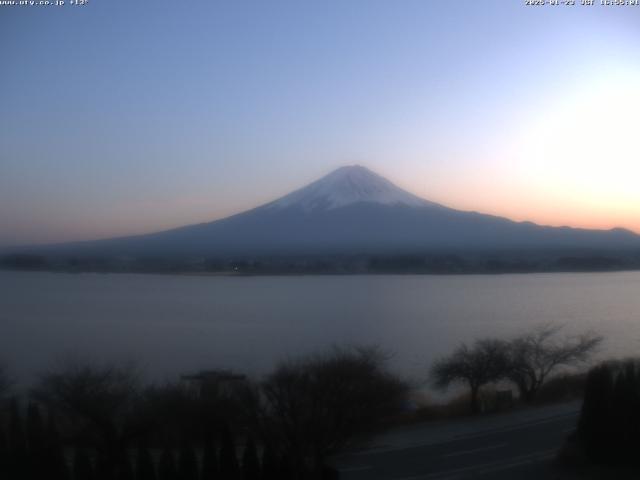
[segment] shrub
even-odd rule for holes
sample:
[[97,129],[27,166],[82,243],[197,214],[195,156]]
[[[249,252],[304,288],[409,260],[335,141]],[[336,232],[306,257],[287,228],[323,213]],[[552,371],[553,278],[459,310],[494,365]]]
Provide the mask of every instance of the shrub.
[[608,362],[591,369],[587,376],[584,400],[578,424],[578,439],[588,458],[595,463],[618,465],[640,464],[640,460],[636,453],[640,448],[640,368],[637,360],[629,360],[622,362]]

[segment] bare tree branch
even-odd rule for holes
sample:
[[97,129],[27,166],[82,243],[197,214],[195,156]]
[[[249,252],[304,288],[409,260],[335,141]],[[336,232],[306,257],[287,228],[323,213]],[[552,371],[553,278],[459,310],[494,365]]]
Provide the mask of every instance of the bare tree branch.
[[131,365],[118,366],[114,365],[96,365],[68,362],[59,369],[41,376],[39,383],[32,393],[33,397],[64,417],[69,424],[75,426],[75,430],[91,437],[97,449],[109,460],[108,464],[110,469],[120,465],[126,451],[128,441],[132,435],[131,413],[139,390],[139,380],[135,368]]
[[294,468],[301,470],[310,465],[312,469],[321,468],[327,455],[337,452],[349,444],[360,435],[370,432],[381,420],[402,408],[408,389],[405,383],[389,372],[385,367],[386,356],[378,348],[335,348],[329,352],[298,361],[291,361],[281,364],[261,386],[264,400],[263,412],[266,417],[264,422],[286,447],[296,464]]
[[434,386],[441,389],[445,389],[452,383],[464,383],[468,385],[471,391],[470,406],[472,413],[476,413],[480,411],[478,398],[479,390],[482,386],[506,377],[509,363],[507,344],[501,340],[491,339],[475,340],[473,345],[469,347],[465,344],[460,345],[452,354],[435,362],[430,371],[430,378]]
[[514,382],[518,388],[522,399],[527,402],[532,401],[551,372],[561,366],[573,366],[587,361],[596,350],[603,340],[603,337],[592,332],[587,332],[575,337],[557,338],[563,326],[550,323],[540,326],[525,334],[515,338],[509,344],[510,365],[508,378]]

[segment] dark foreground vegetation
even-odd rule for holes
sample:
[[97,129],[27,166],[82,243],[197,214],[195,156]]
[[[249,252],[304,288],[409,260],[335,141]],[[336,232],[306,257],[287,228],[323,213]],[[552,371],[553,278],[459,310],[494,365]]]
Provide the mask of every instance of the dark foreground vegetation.
[[640,392],[640,360],[636,359],[606,361],[590,369],[586,375],[582,407],[576,429],[568,438],[557,459],[557,465],[563,467],[557,471],[564,476],[557,478],[585,478],[597,480],[619,479],[623,480],[640,478]]
[[[226,371],[210,371],[184,377],[180,381],[161,385],[143,385],[132,367],[96,366],[72,364],[43,375],[26,399],[4,399],[0,419],[0,479],[103,480],[316,479],[337,478],[337,472],[326,464],[328,456],[355,443],[405,406],[408,390],[407,385],[386,370],[384,357],[377,348],[336,349],[329,353],[282,364],[260,384]],[[0,393],[8,393],[7,376],[3,373]]]
[[[164,384],[144,384],[133,366],[95,365],[78,362],[66,363],[41,375],[31,390],[21,397],[13,396],[7,372],[0,370],[0,479],[103,480],[234,480],[271,479],[314,480],[339,478],[329,461],[333,455],[358,445],[381,428],[408,421],[442,417],[441,412],[410,409],[412,391],[408,384],[387,370],[388,357],[377,348],[336,348],[320,355],[283,362],[260,382],[223,370],[201,371]],[[433,365],[430,374],[435,385],[443,388],[456,381],[469,386],[468,400],[463,409],[455,401],[446,408],[458,408],[458,415],[511,408],[515,400],[507,386],[509,381],[525,405],[542,398],[559,400],[573,381],[574,391],[582,389],[584,376],[549,377],[560,366],[574,366],[585,361],[602,340],[592,333],[574,337],[561,336],[559,326],[546,325],[510,340],[486,339],[459,348]],[[601,450],[599,433],[605,426],[592,419],[612,415],[623,424],[635,422],[640,410],[640,371],[634,366],[608,366],[591,371],[580,430],[587,449]],[[633,390],[636,396],[610,411],[611,399]],[[640,428],[625,433],[624,439],[640,436]]]
[[576,434],[572,439],[573,446],[580,449],[586,460],[594,464],[640,468],[640,394],[640,360],[635,360],[609,361],[591,369],[587,376],[584,399]]

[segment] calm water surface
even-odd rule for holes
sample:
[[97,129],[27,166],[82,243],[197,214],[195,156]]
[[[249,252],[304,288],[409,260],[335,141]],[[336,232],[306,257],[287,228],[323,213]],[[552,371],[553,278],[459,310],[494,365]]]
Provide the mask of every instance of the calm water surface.
[[565,324],[569,333],[593,328],[607,337],[601,356],[640,354],[640,272],[593,274],[543,274],[480,276],[336,276],[272,277],[213,277],[106,274],[0,273],[0,356],[15,376],[27,381],[61,357],[74,355],[102,360],[121,359],[135,360],[151,377],[162,378],[202,368],[231,368],[257,374],[264,373],[280,359],[317,350],[339,342],[378,344],[396,353],[392,364],[399,372],[418,379],[423,378],[432,358],[448,352],[460,342],[493,335],[508,337],[542,322],[555,321]]

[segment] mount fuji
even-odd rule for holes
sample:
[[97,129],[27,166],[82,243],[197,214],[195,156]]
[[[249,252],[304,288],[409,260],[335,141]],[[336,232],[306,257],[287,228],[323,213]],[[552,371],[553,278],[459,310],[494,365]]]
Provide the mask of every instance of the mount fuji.
[[363,203],[386,205],[402,205],[412,207],[434,206],[438,205],[416,196],[399,188],[388,180],[361,166],[356,165],[339,168],[324,177],[265,206],[271,209],[297,208],[308,212],[341,208],[352,204]]
[[264,205],[220,220],[144,235],[43,247],[33,250],[43,254],[132,258],[148,257],[165,258],[232,258],[299,257],[325,255],[392,255],[520,251],[640,251],[640,236],[623,229],[601,230],[541,226],[530,222],[518,222],[495,216],[452,209],[416,196],[398,187],[388,180],[361,166],[346,166],[338,169],[302,188]]

